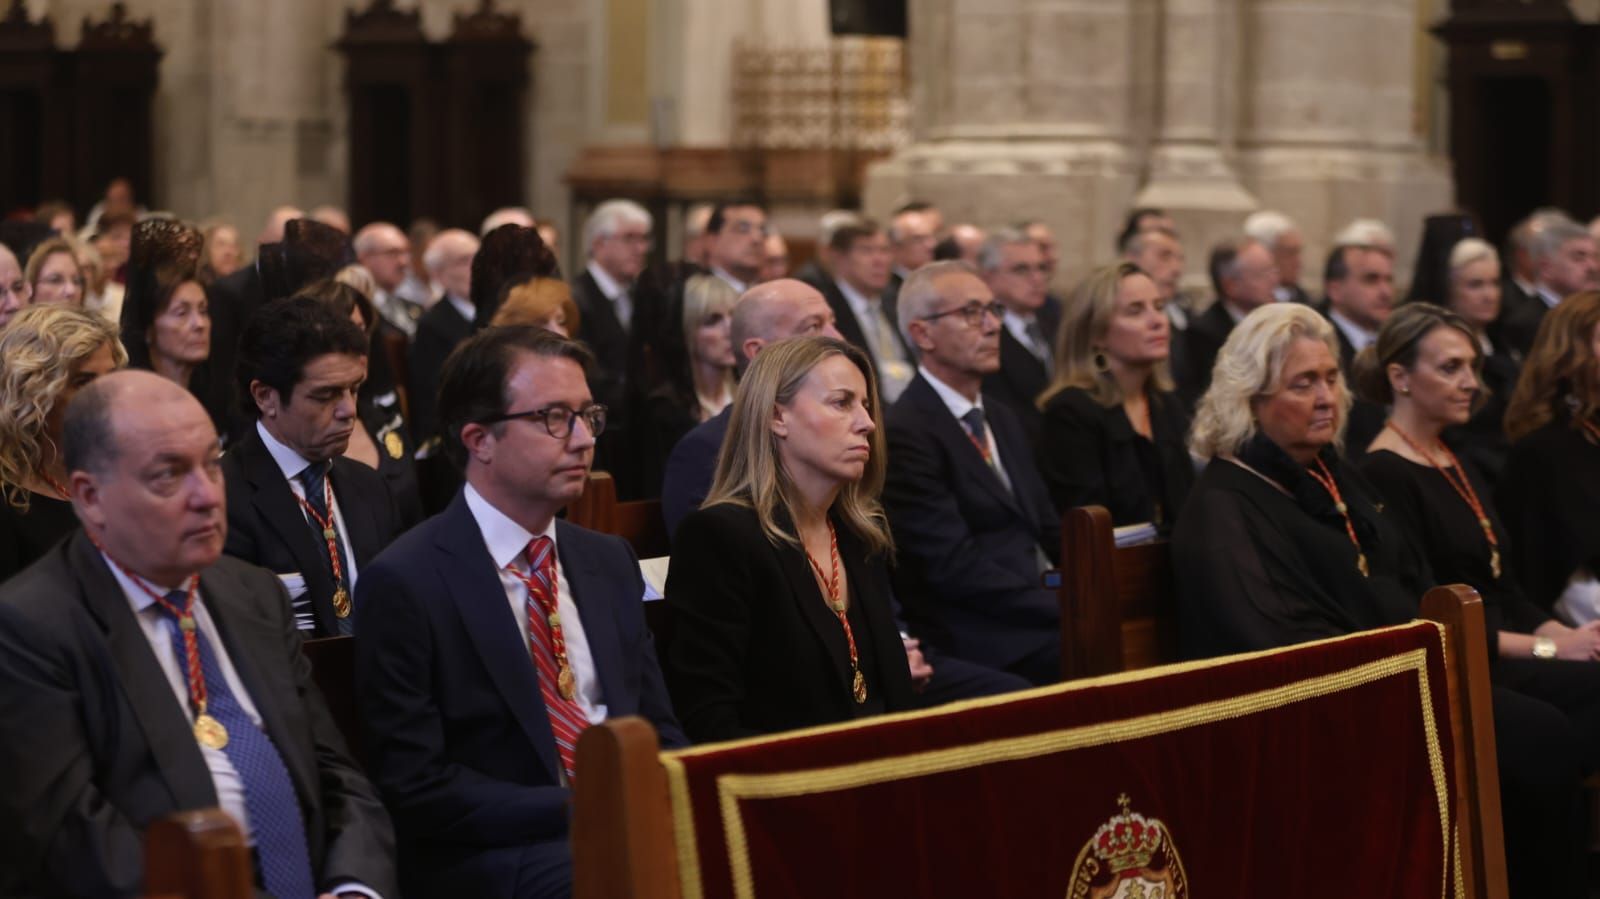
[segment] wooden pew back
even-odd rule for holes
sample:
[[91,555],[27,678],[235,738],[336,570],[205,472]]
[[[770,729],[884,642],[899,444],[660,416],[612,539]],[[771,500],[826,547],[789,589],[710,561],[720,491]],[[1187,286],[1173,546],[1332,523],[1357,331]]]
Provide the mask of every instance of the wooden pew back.
[[627,540],[641,559],[669,555],[670,544],[659,500],[620,502],[617,497],[615,481],[607,472],[591,472],[583,496],[567,507],[567,521],[595,531],[622,537]]
[[255,895],[250,850],[237,824],[221,809],[213,808],[176,814],[154,822],[145,833],[145,899],[248,899]]
[[1065,568],[1058,592],[1062,615],[1062,667],[1065,680],[1146,668],[1177,661],[1179,656],[1175,585],[1169,548],[1165,540],[1121,548],[1116,547],[1110,513],[1102,506],[1071,508],[1063,519],[1062,552]]

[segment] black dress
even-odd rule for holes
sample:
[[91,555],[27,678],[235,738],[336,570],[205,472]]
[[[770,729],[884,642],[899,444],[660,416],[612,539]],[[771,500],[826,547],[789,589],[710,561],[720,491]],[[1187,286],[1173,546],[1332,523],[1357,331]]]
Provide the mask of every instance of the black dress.
[[1583,568],[1600,577],[1600,445],[1563,415],[1522,438],[1512,446],[1505,469],[1495,490],[1495,499],[1510,538],[1510,561],[1528,597],[1536,606],[1551,610],[1576,571]]
[[62,538],[77,530],[79,523],[71,503],[31,492],[28,496],[29,506],[27,512],[21,512],[7,501],[0,499],[0,584],[12,577],[41,557]]
[[1416,616],[1423,593],[1432,585],[1425,563],[1378,506],[1371,487],[1329,448],[1322,453],[1346,503],[1371,575],[1363,576],[1343,518],[1325,489],[1277,446],[1259,435],[1240,452],[1239,458],[1289,491],[1289,495],[1233,461],[1213,459],[1198,479],[1172,536],[1185,655],[1200,658],[1272,648],[1410,621]]
[[1105,407],[1086,390],[1074,387],[1057,392],[1044,408],[1038,448],[1038,466],[1058,513],[1064,514],[1070,508],[1092,504],[1108,507],[1115,526],[1152,522],[1164,533],[1171,530],[1195,481],[1195,468],[1184,443],[1190,420],[1175,395],[1153,390],[1148,393],[1152,438],[1145,438],[1134,429],[1121,404]]
[[358,415],[378,449],[379,462],[377,469],[394,498],[399,513],[402,530],[409,529],[425,517],[414,456],[415,448],[409,437],[405,419],[400,411],[396,394],[391,390],[374,397],[363,396],[358,399]]
[[[847,581],[851,605],[847,611],[867,692],[864,704],[852,698],[848,650],[844,630],[827,604],[801,548],[768,540],[753,509],[720,503],[688,514],[677,531],[665,599],[673,614],[673,631],[664,653],[664,667],[676,713],[691,741],[716,741],[833,723],[916,707],[905,653],[894,619],[886,558],[868,554],[865,544],[835,518],[842,581]],[[786,514],[778,513],[783,527],[788,527]]]

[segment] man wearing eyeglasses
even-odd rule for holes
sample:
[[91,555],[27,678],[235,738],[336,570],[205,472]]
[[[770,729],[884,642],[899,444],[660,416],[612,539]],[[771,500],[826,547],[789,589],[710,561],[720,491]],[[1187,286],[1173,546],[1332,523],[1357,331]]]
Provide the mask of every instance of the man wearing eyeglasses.
[[738,293],[742,293],[756,283],[763,261],[765,240],[769,232],[766,213],[761,207],[749,201],[737,200],[716,205],[708,221],[706,232],[710,239],[708,254],[712,273],[726,282]]
[[579,331],[575,336],[585,341],[596,355],[593,387],[601,402],[620,409],[623,399],[629,340],[636,302],[635,281],[644,269],[651,246],[652,215],[638,203],[616,198],[599,204],[584,225],[584,238],[589,254],[585,270],[571,281],[572,296],[579,309]]
[[1054,369],[1054,340],[1060,317],[1060,304],[1046,294],[1052,270],[1038,241],[1019,228],[1002,228],[991,233],[979,253],[979,269],[985,282],[1005,309],[1000,339],[1000,369],[985,378],[985,389],[1007,404],[1020,420],[1030,447],[1036,444],[1041,416],[1035,401],[1049,383]]
[[582,345],[534,327],[499,327],[473,335],[447,360],[438,389],[447,451],[464,472],[465,485],[446,510],[401,537],[364,572],[358,594],[356,671],[361,711],[372,739],[370,771],[394,816],[400,847],[402,890],[406,896],[567,896],[572,888],[568,830],[572,782],[586,773],[575,768],[575,747],[580,731],[611,716],[638,715],[651,721],[667,747],[686,743],[675,720],[643,614],[644,582],[629,544],[555,519],[559,510],[582,494],[608,410],[595,403],[583,370],[592,358]]
[[23,271],[14,253],[5,244],[0,244],[0,328],[4,327],[15,314],[30,303],[32,295],[31,286],[24,277]]
[[896,590],[915,633],[948,655],[1013,673],[1035,684],[1053,683],[1060,675],[1059,613],[1055,595],[1042,587],[1041,574],[1059,561],[1060,525],[1018,419],[1010,408],[984,389],[985,379],[999,369],[1005,308],[969,265],[949,260],[918,269],[901,289],[898,312],[900,329],[920,353],[917,375],[885,417],[890,459],[883,498],[898,552]]

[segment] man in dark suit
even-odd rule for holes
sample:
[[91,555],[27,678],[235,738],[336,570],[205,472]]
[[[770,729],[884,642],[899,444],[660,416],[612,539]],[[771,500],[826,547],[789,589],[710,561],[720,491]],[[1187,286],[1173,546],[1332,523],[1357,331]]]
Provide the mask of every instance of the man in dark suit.
[[1042,587],[1041,574],[1059,559],[1060,524],[1019,422],[1005,404],[980,391],[984,377],[999,368],[1003,308],[968,265],[953,262],[920,268],[901,290],[899,324],[918,348],[922,360],[917,376],[886,416],[890,464],[883,498],[897,547],[900,579],[897,590],[915,632],[947,654],[1017,674],[1038,685],[1060,678],[1059,612],[1055,595]]
[[871,219],[861,219],[840,226],[834,233],[830,248],[833,270],[832,288],[822,291],[835,313],[837,331],[847,341],[865,350],[872,359],[885,404],[894,402],[914,375],[914,357],[895,324],[895,309],[882,301],[889,282],[890,253],[887,237]]
[[366,339],[360,328],[316,299],[295,296],[263,305],[247,326],[240,345],[237,384],[256,423],[223,460],[229,504],[227,554],[277,573],[289,593],[298,625],[311,636],[332,636],[352,633],[352,596],[360,571],[402,531],[399,509],[382,476],[375,470],[343,456],[357,420],[357,395],[367,374]]
[[[1336,248],[1329,254],[1324,273],[1324,288],[1329,301],[1325,315],[1334,325],[1340,348],[1340,367],[1347,384],[1352,384],[1355,357],[1365,348],[1376,341],[1379,329],[1392,311],[1394,300],[1392,257],[1386,248],[1369,246],[1345,246]],[[1344,435],[1345,450],[1351,458],[1359,458],[1382,430],[1387,419],[1387,408],[1360,397],[1354,397]]]
[[409,357],[409,395],[413,436],[419,447],[438,435],[437,384],[444,360],[455,347],[472,333],[476,309],[471,300],[471,265],[480,243],[478,238],[463,230],[449,229],[438,234],[424,253],[424,265],[431,279],[441,286],[444,295],[420,317]]
[[589,257],[584,271],[572,281],[572,296],[581,316],[576,337],[584,340],[595,354],[596,366],[590,377],[598,400],[616,411],[622,409],[629,336],[635,302],[632,287],[644,267],[651,244],[652,216],[641,206],[629,200],[610,200],[598,205],[585,224],[584,235]]
[[1050,383],[1054,373],[1054,343],[1061,312],[1060,304],[1047,295],[1050,271],[1039,243],[1020,229],[1004,228],[992,231],[979,254],[980,275],[1005,310],[1000,339],[1000,370],[984,378],[984,390],[1009,406],[1022,425],[1030,447],[1036,445],[1042,416],[1035,402]]
[[1535,280],[1535,300],[1504,316],[1501,332],[1512,348],[1526,355],[1533,345],[1539,326],[1547,312],[1571,294],[1600,287],[1600,259],[1594,237],[1580,224],[1563,214],[1553,213],[1543,217],[1531,243]]
[[1158,227],[1151,227],[1129,234],[1118,249],[1122,258],[1136,265],[1155,282],[1160,296],[1164,302],[1172,336],[1169,348],[1168,368],[1170,372],[1181,373],[1186,370],[1187,360],[1184,333],[1190,325],[1189,303],[1180,290],[1185,258],[1182,245],[1176,234]]
[[940,210],[929,202],[911,201],[896,209],[890,217],[888,230],[892,259],[889,284],[884,295],[885,302],[892,307],[900,289],[912,272],[933,260],[933,254],[943,222]]
[[710,272],[723,280],[741,294],[757,282],[763,262],[765,240],[769,233],[769,222],[765,210],[753,201],[738,199],[717,204],[712,210],[706,226],[707,254]]
[[1268,249],[1253,238],[1243,237],[1225,241],[1214,248],[1209,261],[1209,270],[1217,298],[1207,310],[1191,320],[1183,336],[1183,369],[1174,371],[1180,397],[1191,410],[1209,386],[1217,354],[1236,323],[1256,308],[1274,301],[1273,290],[1279,281],[1276,266]]
[[467,342],[444,369],[439,387],[449,453],[465,470],[466,485],[447,509],[402,537],[364,573],[358,592],[357,680],[361,710],[373,741],[371,771],[397,821],[406,896],[567,896],[572,888],[568,827],[576,739],[583,728],[612,716],[639,715],[651,721],[666,746],[682,745],[643,614],[644,583],[628,543],[556,520],[555,514],[583,491],[605,412],[595,405],[583,373],[590,356],[582,345],[530,326],[483,330]]
[[7,685],[0,711],[0,895],[131,896],[143,894],[143,834],[154,821],[177,812],[219,806],[236,820],[255,850],[257,887],[278,896],[396,896],[390,820],[370,784],[352,762],[315,686],[283,590],[270,573],[221,556],[226,526],[217,434],[201,405],[182,388],[146,371],[105,375],[79,393],[66,414],[64,448],[74,505],[84,529],[0,588],[0,680]]

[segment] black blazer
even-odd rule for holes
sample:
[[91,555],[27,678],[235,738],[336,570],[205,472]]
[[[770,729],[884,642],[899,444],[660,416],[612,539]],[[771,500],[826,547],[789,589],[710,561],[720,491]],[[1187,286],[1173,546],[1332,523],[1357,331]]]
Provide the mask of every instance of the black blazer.
[[[527,845],[567,839],[571,794],[560,782],[560,760],[525,637],[520,634],[498,574],[463,494],[458,493],[448,508],[402,536],[361,575],[357,591],[356,685],[369,743],[371,773],[395,819],[400,839],[405,896],[512,895],[518,874],[517,854]],[[686,743],[672,712],[643,613],[643,582],[633,550],[623,540],[557,521],[558,561],[575,597],[610,717],[640,715],[654,724],[665,747]]]
[[1526,356],[1532,348],[1540,325],[1550,309],[1545,303],[1540,295],[1536,295],[1507,312],[1502,316],[1500,332],[1509,348],[1519,354]]
[[[399,530],[404,531],[424,518],[417,467],[414,457],[415,449],[397,399],[381,404],[371,397],[358,398],[358,414],[378,449],[379,459],[377,470],[394,499],[399,520]],[[377,399],[394,398],[396,394],[388,393]]]
[[421,316],[418,322],[417,332],[410,348],[409,369],[409,394],[412,435],[419,445],[437,435],[440,425],[437,410],[438,379],[445,359],[454,348],[473,333],[473,323],[461,315],[447,298],[441,298]]
[[1183,343],[1182,366],[1174,368],[1174,376],[1177,383],[1177,392],[1187,408],[1192,410],[1208,388],[1217,355],[1235,325],[1221,299],[1217,298],[1204,312],[1190,320],[1189,327],[1180,334]]
[[[983,391],[1006,403],[1021,423],[1030,448],[1038,445],[1042,416],[1035,402],[1050,384],[1050,373],[1039,359],[1012,335],[1011,331],[1002,324],[1000,331],[1000,366],[999,371],[984,377]],[[1060,320],[1060,305],[1048,298],[1036,315],[1037,320],[1052,348]]]
[[1059,642],[1059,610],[1055,594],[1043,588],[1038,572],[1038,550],[1059,562],[1060,524],[1019,423],[1004,404],[985,395],[986,416],[1014,491],[1007,490],[934,389],[919,373],[885,416],[890,463],[883,497],[897,545],[896,591],[914,631],[936,647],[954,656],[1003,669]]
[[235,400],[237,351],[243,328],[249,317],[268,300],[257,264],[251,263],[207,286],[208,312],[211,321],[210,350],[207,362],[197,370],[194,384],[205,406],[216,420],[220,414],[222,423],[232,424],[229,417],[239,405]]
[[1344,435],[1344,447],[1347,458],[1354,461],[1361,459],[1372,442],[1384,428],[1388,417],[1387,407],[1355,395],[1353,378],[1354,364],[1357,352],[1341,328],[1329,316],[1328,321],[1332,326],[1338,342],[1340,368],[1346,384],[1353,396]]
[[1563,415],[1514,442],[1494,495],[1510,540],[1508,556],[1511,571],[1519,577],[1527,598],[1543,609],[1551,609],[1579,567],[1600,573],[1600,527],[1596,523],[1596,509],[1600,509],[1600,447],[1571,422],[1570,416]]
[[843,579],[848,582],[853,613],[850,618],[869,698],[864,707],[854,702],[845,633],[818,586],[802,548],[774,544],[762,530],[755,510],[721,503],[687,515],[676,533],[666,595],[674,617],[674,634],[667,653],[667,669],[674,703],[690,736],[698,742],[730,739],[852,720],[865,712],[909,710],[915,703],[904,649],[894,619],[886,558],[868,555],[867,547],[837,518],[835,522]]
[[1175,523],[1195,478],[1195,468],[1185,444],[1190,419],[1174,394],[1151,390],[1148,397],[1153,440],[1147,441],[1135,431],[1120,403],[1106,408],[1082,388],[1066,388],[1053,396],[1044,411],[1037,464],[1059,515],[1076,506],[1106,505],[1116,526],[1150,521],[1166,532]]
[[[315,637],[339,635],[332,599],[335,588],[325,542],[318,540],[296,498],[255,428],[222,458],[229,516],[225,553],[278,574],[302,573],[315,617]],[[395,501],[379,473],[358,462],[341,457],[335,459],[330,477],[360,581],[365,567],[401,532],[401,519]]]
[[[88,538],[80,532],[0,589],[0,682],[7,684],[0,708],[0,895],[137,896],[143,892],[143,832],[153,821],[176,812],[214,807],[219,799],[187,718],[117,581]],[[387,896],[396,895],[393,834],[388,816],[367,778],[355,766],[315,684],[282,588],[269,573],[224,556],[201,573],[201,594],[235,669],[286,765],[303,813],[315,881],[322,892],[343,881],[359,881]]]
[[[880,365],[875,348],[871,346],[849,302],[837,282],[829,278],[819,288],[835,315],[835,325],[841,336],[848,342],[864,350],[876,366]],[[884,315],[907,360],[915,364],[916,356],[898,328],[895,298],[884,292],[879,301]]]
[[575,336],[587,343],[594,352],[596,363],[589,379],[597,401],[619,411],[624,400],[624,384],[628,361],[629,333],[617,317],[613,303],[606,297],[586,267],[571,283],[572,297],[580,312],[579,330]]

